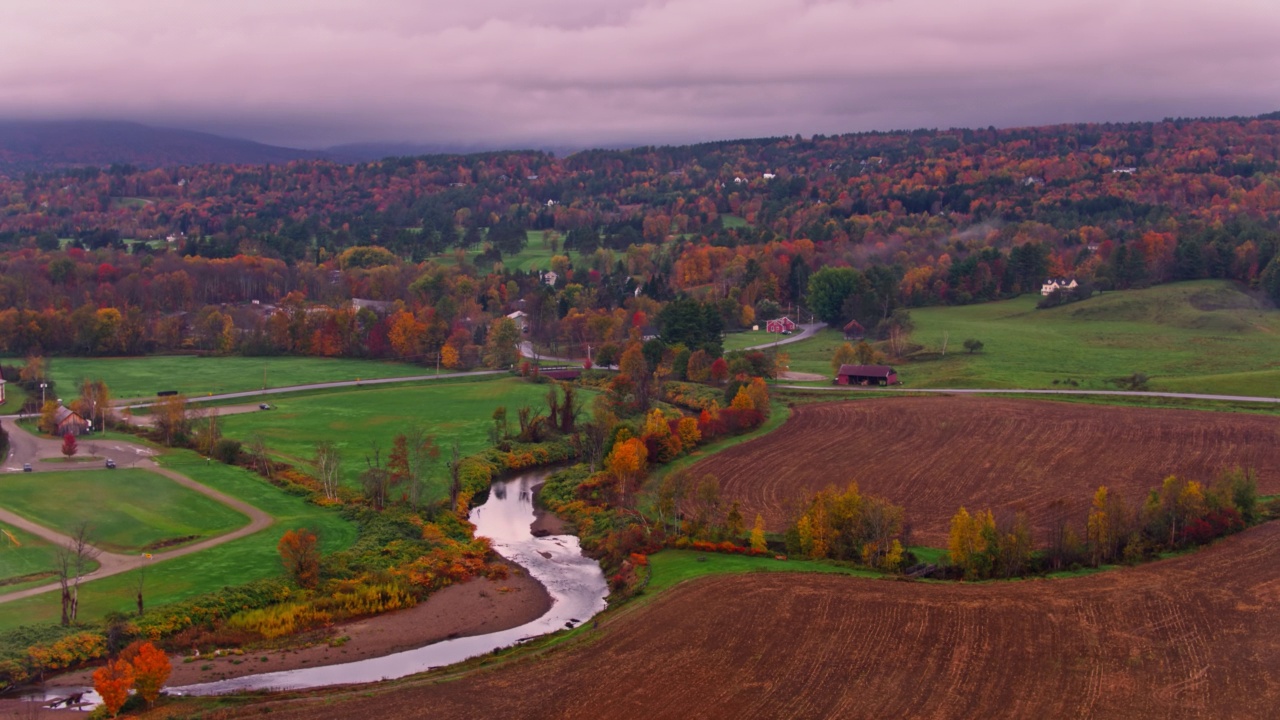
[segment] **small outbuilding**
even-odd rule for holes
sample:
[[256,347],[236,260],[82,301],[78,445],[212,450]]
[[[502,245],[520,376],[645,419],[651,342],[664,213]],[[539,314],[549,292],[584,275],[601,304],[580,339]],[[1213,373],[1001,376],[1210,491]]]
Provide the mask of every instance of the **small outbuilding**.
[[836,384],[843,385],[859,385],[868,386],[872,385],[885,386],[899,384],[896,372],[892,367],[881,365],[852,365],[846,364],[841,366],[837,374]]
[[54,414],[54,418],[56,425],[56,435],[61,436],[69,435],[79,436],[87,432],[89,425],[87,421],[77,413],[64,406],[59,406]]

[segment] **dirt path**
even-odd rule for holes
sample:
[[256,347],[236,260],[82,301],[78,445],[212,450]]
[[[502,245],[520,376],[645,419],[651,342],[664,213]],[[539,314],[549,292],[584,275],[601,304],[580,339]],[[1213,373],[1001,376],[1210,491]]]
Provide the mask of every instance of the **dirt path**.
[[[119,456],[121,466],[125,463],[159,474],[189,489],[202,494],[247,516],[251,522],[237,530],[190,545],[151,555],[150,562],[155,563],[202,551],[255,533],[270,526],[274,521],[270,515],[251,505],[201,484],[185,476],[160,466],[148,457],[138,461],[139,455],[152,452],[147,448],[122,441],[98,444],[98,451],[109,457]],[[35,465],[41,458],[57,454],[61,445],[60,441],[38,438],[11,421],[5,425],[10,436],[12,452],[5,469],[30,462]],[[97,557],[100,567],[82,578],[82,582],[108,577],[136,569],[139,557],[101,551]],[[9,511],[0,509],[0,519],[58,545],[66,545],[72,538],[27,520]],[[57,582],[0,595],[0,604],[56,590],[60,587]],[[90,469],[82,466],[56,469]],[[101,467],[95,463],[88,466],[95,469]],[[48,463],[42,463],[42,469],[50,467]]]

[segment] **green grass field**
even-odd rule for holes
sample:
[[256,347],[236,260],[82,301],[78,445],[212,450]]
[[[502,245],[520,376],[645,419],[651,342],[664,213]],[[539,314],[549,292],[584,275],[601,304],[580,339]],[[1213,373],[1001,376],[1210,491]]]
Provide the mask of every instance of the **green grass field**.
[[332,440],[342,453],[344,483],[358,487],[358,476],[366,467],[365,458],[375,440],[380,444],[384,461],[395,436],[416,422],[423,425],[439,446],[442,454],[430,472],[429,486],[432,497],[443,497],[447,488],[447,461],[453,442],[457,440],[462,456],[487,448],[492,413],[499,405],[507,407],[509,427],[518,430],[517,409],[525,405],[545,411],[548,385],[528,383],[512,376],[468,382],[389,388],[369,387],[277,399],[269,412],[226,416],[222,426],[224,435],[246,442],[255,433],[261,434],[268,448],[289,462],[303,464],[314,456],[315,444],[321,440]]
[[76,396],[81,380],[102,378],[111,390],[113,398],[153,398],[159,390],[176,390],[193,398],[202,395],[255,390],[263,387],[264,371],[267,388],[304,384],[433,374],[434,369],[404,363],[309,357],[244,357],[152,356],[131,358],[53,358],[50,362],[50,375],[56,383],[59,395],[65,399]]
[[[503,255],[502,262],[507,269],[527,271],[534,270],[550,270],[552,257],[556,255],[564,255],[574,259],[578,254],[564,250],[562,245],[559,250],[553,251],[544,243],[545,231],[537,230],[529,230],[526,247],[514,255]],[[432,258],[441,265],[451,265],[455,264],[454,251],[450,250]],[[476,258],[484,249],[482,243],[465,248],[467,259],[474,263]]]
[[13,527],[0,523],[0,528],[13,536],[19,544],[15,545],[6,535],[0,534],[0,593],[6,593],[49,582],[53,575],[17,583],[18,579],[42,573],[52,573],[57,550],[54,545],[40,538]]
[[[781,339],[785,339],[789,336],[772,333],[767,333],[762,329],[757,331],[749,331],[727,333],[723,340],[723,348],[725,352],[730,352],[744,349],[748,347],[767,344]],[[786,351],[787,346],[780,346],[780,350]],[[763,322],[759,325],[763,328]]]
[[716,553],[706,553],[684,550],[664,550],[649,557],[651,568],[651,579],[646,589],[646,593],[658,593],[686,580],[713,574],[730,574],[752,572],[815,572],[841,574],[863,577],[884,577],[883,573],[870,570],[852,568],[822,561],[795,559],[780,561],[772,557],[757,557]]
[[138,469],[67,472],[13,473],[0,477],[0,492],[5,499],[6,508],[42,525],[69,535],[81,523],[88,523],[94,544],[111,552],[136,552],[165,541],[195,536],[191,541],[220,535],[247,524],[250,520],[240,513],[155,473]]
[[[246,470],[217,463],[207,464],[204,459],[186,451],[172,451],[160,458],[161,463],[206,485],[256,506],[275,517],[277,523],[266,530],[201,552],[147,566],[145,578],[145,596],[148,607],[179,601],[224,587],[283,574],[276,546],[284,530],[306,526],[318,534],[323,553],[349,548],[356,538],[356,527],[334,510],[321,508],[279,490]],[[81,619],[97,621],[110,611],[132,612],[137,576],[131,572],[87,583],[81,587]],[[4,604],[0,617],[0,631],[31,623],[57,623],[60,610],[57,592]]]
[[[1115,389],[1114,379],[1142,372],[1149,376],[1151,390],[1280,396],[1280,311],[1265,309],[1230,283],[1221,281],[1194,281],[1132,291],[1108,292],[1086,301],[1047,310],[1037,310],[1038,295],[972,306],[918,308],[910,312],[916,326],[912,339],[929,359],[896,363],[900,378],[909,387],[1012,388],[1051,388]],[[838,331],[828,330],[788,348],[793,370],[831,374],[830,358],[843,339]],[[969,337],[984,342],[984,350],[971,356],[961,345]],[[947,356],[940,356],[944,333],[948,336]]]

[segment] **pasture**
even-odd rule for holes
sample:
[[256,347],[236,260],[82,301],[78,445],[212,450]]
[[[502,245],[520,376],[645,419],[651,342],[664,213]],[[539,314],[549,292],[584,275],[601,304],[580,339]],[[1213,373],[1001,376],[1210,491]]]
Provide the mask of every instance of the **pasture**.
[[[561,235],[561,248],[553,251],[545,241],[545,231],[537,230],[529,230],[527,245],[517,254],[503,256],[501,262],[506,269],[526,271],[551,269],[551,259],[556,255],[565,255],[572,259],[582,257],[577,253],[562,249],[563,235]],[[432,258],[434,261],[444,265],[452,265],[456,263],[454,249]],[[477,244],[464,249],[468,261],[475,263],[477,257],[484,249],[484,244]]]
[[[1224,281],[1195,281],[1158,286],[1148,289],[1104,293],[1086,301],[1045,310],[1035,309],[1040,295],[1026,295],[1012,300],[966,306],[917,308],[910,311],[916,327],[910,341],[921,347],[909,360],[894,364],[907,387],[1008,388],[1053,388],[1116,389],[1112,380],[1141,372],[1149,376],[1151,390],[1280,396],[1280,314]],[[843,340],[842,333],[828,329],[814,338],[788,346],[792,370],[831,374],[830,359]],[[969,337],[984,342],[983,351],[970,355],[961,345]],[[941,355],[944,336],[948,339],[946,356]]]
[[[189,451],[169,451],[159,459],[162,465],[214,489],[251,504],[273,516],[277,522],[266,530],[196,553],[147,565],[145,575],[145,597],[149,607],[183,600],[228,586],[283,574],[276,545],[286,529],[308,527],[318,535],[323,552],[329,553],[349,547],[356,539],[356,526],[336,512],[310,504],[302,498],[286,494],[245,469],[207,462]],[[136,573],[130,572],[83,584],[80,591],[81,617],[87,620],[97,620],[110,611],[133,612],[137,580]],[[60,609],[57,591],[4,604],[0,613],[0,632],[31,623],[57,623]]]
[[17,541],[16,546],[6,535],[0,534],[0,593],[5,593],[48,582],[54,578],[53,571],[56,550],[55,546],[39,537],[0,522],[0,528],[13,536]]
[[[379,687],[330,692],[304,700],[250,702],[220,711],[220,717],[258,717],[269,708],[273,718],[343,719],[374,705],[389,720],[420,717],[424,706],[440,719],[486,716],[587,718],[768,717],[1268,717],[1280,702],[1280,688],[1269,677],[1280,658],[1273,631],[1280,614],[1273,597],[1280,546],[1280,525],[1272,522],[1193,553],[1138,567],[1071,579],[983,583],[910,583],[811,573],[751,572],[705,578],[681,585],[645,603],[602,618],[597,629],[582,632],[583,641],[560,644],[554,652],[526,655],[499,667],[440,681],[440,675]],[[614,682],[619,667],[628,668],[627,682]]]
[[855,480],[864,493],[878,495],[904,507],[917,544],[946,547],[950,518],[960,508],[1027,512],[1038,538],[1062,516],[1081,528],[1096,487],[1103,484],[1136,503],[1171,473],[1208,482],[1223,468],[1237,465],[1257,470],[1261,494],[1280,493],[1280,419],[1272,415],[1239,414],[1189,410],[1116,407],[1035,400],[929,396],[868,398],[861,401],[799,405],[779,430],[720,452],[689,467],[691,477],[713,474],[720,479],[724,502],[740,501],[746,519],[762,514],[770,531],[782,531],[804,497],[830,485],[842,487]]
[[5,499],[6,508],[44,526],[69,535],[82,523],[88,523],[93,544],[112,552],[141,552],[181,545],[225,533],[249,523],[244,515],[206,496],[179,485],[159,474],[140,469],[120,469],[65,472],[11,473],[0,476],[0,491]]
[[404,363],[312,357],[206,357],[183,355],[118,358],[54,358],[50,360],[50,376],[56,382],[59,395],[65,399],[74,398],[83,379],[101,379],[106,382],[114,399],[142,398],[153,399],[159,390],[175,390],[193,399],[203,395],[257,390],[266,387],[281,387],[305,384],[434,374],[434,369]]
[[272,411],[229,416],[222,420],[223,435],[246,442],[260,434],[269,450],[288,462],[304,465],[314,457],[316,443],[322,440],[334,441],[343,457],[342,473],[345,484],[357,488],[359,474],[367,468],[365,460],[374,442],[378,443],[385,462],[394,436],[417,423],[433,436],[442,454],[429,473],[428,496],[436,499],[447,494],[447,464],[454,441],[463,457],[488,447],[493,411],[499,406],[507,407],[509,427],[518,432],[517,410],[524,405],[545,411],[549,384],[533,384],[511,376],[474,381],[392,388],[362,387],[274,399]]

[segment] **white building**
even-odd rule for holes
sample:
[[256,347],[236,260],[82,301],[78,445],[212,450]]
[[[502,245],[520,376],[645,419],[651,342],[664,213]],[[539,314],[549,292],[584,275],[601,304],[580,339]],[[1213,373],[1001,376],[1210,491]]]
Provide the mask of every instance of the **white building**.
[[1046,297],[1056,290],[1068,291],[1076,289],[1079,283],[1073,278],[1071,279],[1048,279],[1042,286],[1041,294]]

